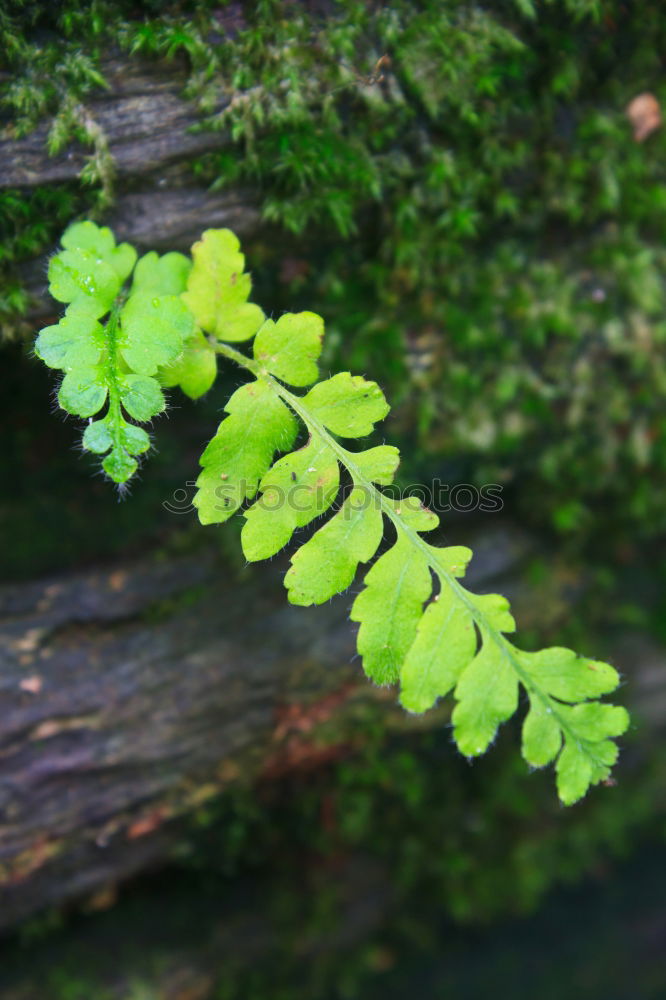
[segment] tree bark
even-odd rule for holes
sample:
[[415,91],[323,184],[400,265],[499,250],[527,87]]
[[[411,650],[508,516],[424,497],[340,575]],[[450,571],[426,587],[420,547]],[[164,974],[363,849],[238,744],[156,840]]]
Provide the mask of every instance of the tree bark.
[[[257,577],[240,586],[208,561],[153,562],[7,589],[1,596],[0,649],[0,928],[8,926],[35,911],[127,877],[165,857],[182,834],[177,822],[233,782],[276,777],[291,769],[314,766],[348,750],[359,737],[355,724],[367,703],[386,694],[361,682],[359,667],[351,663],[355,638],[346,617],[348,600],[342,599],[304,613],[287,605],[273,568],[262,583]],[[326,722],[336,717],[335,737],[326,736]]]
[[[201,805],[233,780],[278,771],[330,752],[311,743],[309,731],[358,695],[350,662],[354,638],[344,619],[344,602],[336,602],[304,618],[277,601],[276,589],[230,583],[208,561],[182,560],[172,563],[149,563],[9,589],[2,596],[0,688],[0,868],[2,885],[1,928],[40,908],[92,890],[110,880],[126,877],[164,856],[178,839],[176,819]],[[197,601],[187,603],[194,587],[204,592]]]
[[[142,250],[188,249],[206,227],[230,227],[242,238],[255,230],[259,222],[258,199],[249,191],[210,191],[194,182],[189,165],[192,158],[222,148],[227,142],[224,131],[194,130],[202,118],[195,103],[182,97],[186,76],[182,66],[115,57],[106,61],[102,68],[110,88],[91,96],[84,113],[105,133],[119,182],[119,195],[103,221],[114,229],[119,239],[131,242]],[[52,121],[46,120],[27,136],[16,137],[9,121],[0,130],[0,188],[22,188],[28,196],[33,187],[76,181],[92,149],[74,141],[58,154],[50,157],[46,143]],[[53,312],[44,279],[50,252],[23,264],[19,271],[30,295],[29,319],[36,320]]]
[[[47,906],[87,895],[164,860],[183,837],[181,820],[233,783],[276,778],[295,769],[314,767],[352,750],[362,739],[369,713],[381,712],[383,726],[402,728],[439,726],[449,717],[447,704],[421,717],[408,716],[395,705],[395,691],[370,686],[355,659],[355,633],[347,617],[351,598],[346,594],[319,608],[292,608],[286,602],[281,578],[285,567],[278,560],[253,572],[242,583],[212,558],[155,559],[1,590],[0,602],[0,927],[7,927]],[[523,579],[522,564],[533,543],[515,528],[482,528],[470,540],[477,553],[469,582],[478,591],[498,590],[510,597],[523,624],[543,628],[551,614],[567,615],[573,594],[570,573],[559,573],[555,561],[548,589],[537,592]],[[649,728],[662,726],[665,691],[662,650],[625,635],[615,660],[630,671],[634,700]]]
[[[44,907],[92,892],[109,882],[124,879],[166,857],[182,834],[178,821],[233,782],[275,778],[291,770],[315,766],[351,749],[363,738],[364,720],[378,701],[384,725],[404,728],[440,725],[449,708],[438,709],[421,718],[407,715],[395,705],[395,692],[368,685],[355,659],[355,630],[347,619],[350,597],[344,595],[317,609],[292,608],[286,602],[281,578],[285,567],[278,560],[256,570],[242,583],[211,558],[192,557],[173,561],[154,560],[0,589],[0,927],[6,927]],[[479,543],[481,555],[475,581],[479,587],[498,574],[515,572],[524,552],[524,537],[504,529],[501,537]]]

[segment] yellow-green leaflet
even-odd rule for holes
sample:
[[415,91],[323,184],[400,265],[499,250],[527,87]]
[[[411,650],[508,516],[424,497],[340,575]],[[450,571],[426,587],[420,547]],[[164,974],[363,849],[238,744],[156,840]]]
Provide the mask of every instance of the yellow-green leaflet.
[[290,602],[299,605],[320,604],[350,586],[354,579],[360,562],[366,562],[374,556],[383,536],[383,521],[381,513],[364,490],[356,488],[352,491],[336,514],[296,551],[291,560],[291,566],[285,577],[285,584]]
[[339,486],[339,465],[329,445],[313,436],[305,447],[281,458],[263,477],[260,485],[261,497],[245,513],[246,522],[242,530],[241,539],[244,554],[249,561],[267,558],[275,554],[289,542],[295,529],[306,525],[329,508],[335,497]]
[[208,333],[230,342],[238,342],[250,339],[258,330],[264,318],[263,312],[257,305],[247,302],[251,289],[251,278],[244,271],[245,258],[239,249],[240,244],[236,236],[229,230],[206,230],[199,242],[192,247],[193,266],[188,278],[186,291],[183,295],[183,300],[195,318],[197,325]]
[[302,387],[312,384],[318,377],[317,363],[321,350],[324,327],[323,320],[314,313],[305,312],[297,314],[284,314],[276,323],[269,319],[262,326],[256,336],[253,349],[255,358],[268,372],[292,386]]
[[352,620],[360,623],[358,638],[358,649],[363,659],[363,665],[368,676],[378,684],[392,684],[399,679],[401,666],[415,638],[424,603],[432,592],[432,576],[424,555],[404,538],[399,538],[393,547],[379,558],[365,577],[365,587],[356,599],[351,612]]
[[400,700],[404,707],[413,712],[423,712],[433,706],[438,698],[445,696],[454,688],[462,671],[474,654],[477,642],[473,619],[469,611],[456,600],[450,588],[445,588],[426,609],[419,621],[415,638],[408,651],[400,672],[401,693]]
[[362,437],[371,433],[375,423],[385,418],[390,409],[380,388],[374,383],[345,372],[334,376],[313,386],[304,398],[303,405],[334,434],[344,437]]
[[201,457],[202,470],[197,481],[198,490],[194,500],[202,524],[221,523],[227,520],[246,499],[252,499],[256,493],[259,483],[266,473],[277,450],[288,450],[293,444],[298,430],[296,420],[291,412],[264,382],[255,381],[238,389],[227,403],[226,410],[229,415],[223,421]]
[[453,712],[454,737],[462,753],[469,757],[484,753],[496,734],[498,725],[510,717],[516,710],[518,703],[518,680],[506,657],[499,655],[494,646],[494,638],[488,631],[481,630],[481,649],[462,672],[455,689],[456,705]]

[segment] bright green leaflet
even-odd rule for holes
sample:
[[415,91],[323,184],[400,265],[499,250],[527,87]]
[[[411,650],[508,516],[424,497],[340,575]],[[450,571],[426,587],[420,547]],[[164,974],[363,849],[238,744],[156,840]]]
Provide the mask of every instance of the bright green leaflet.
[[[68,306],[61,321],[40,331],[34,351],[49,367],[63,371],[57,401],[66,412],[89,420],[81,441],[85,450],[102,456],[102,468],[115,483],[124,484],[138,471],[138,457],[150,449],[150,436],[136,424],[149,422],[167,407],[162,389],[178,386],[189,396],[197,399],[211,387],[217,374],[217,353],[198,327],[184,299],[193,263],[182,253],[147,253],[137,261],[136,251],[126,243],[117,247],[112,231],[88,221],[71,225],[62,237],[62,249],[49,263],[49,286],[54,297]],[[234,254],[233,264],[241,269],[237,276],[239,285],[249,293],[249,277],[242,274],[242,255]]]
[[298,429],[296,421],[290,411],[265,383],[253,382],[238,389],[227,403],[226,410],[229,415],[224,419],[201,457],[202,471],[197,481],[198,490],[195,499],[202,524],[221,523],[229,518],[245,500],[255,496],[260,481],[267,472],[276,450],[288,451],[294,443]]
[[[206,393],[214,383],[217,373],[217,364],[215,351],[199,329],[192,326],[191,322],[182,327],[182,349],[166,362],[160,361],[158,371],[158,379],[162,387],[170,388],[179,386],[185,394],[194,399]],[[160,257],[154,252],[149,252],[138,261],[133,274],[133,289],[146,295],[181,295],[186,289],[192,266],[190,259],[181,253],[170,252]]]
[[291,559],[291,566],[285,578],[290,603],[306,606],[323,603],[352,584],[360,563],[369,561],[375,553],[383,536],[383,519],[378,509],[368,502],[368,497],[362,489],[354,488],[341,506],[340,510],[320,528],[314,537],[299,548]]
[[244,257],[239,248],[240,244],[236,236],[228,230],[207,230],[200,241],[194,244],[192,251],[194,266],[188,282],[187,290],[183,297],[185,302],[196,316],[198,324],[206,333],[216,336],[223,336],[228,341],[245,341],[254,336],[264,320],[264,314],[258,306],[247,301],[251,290],[251,280],[249,275],[244,273]]
[[[388,444],[353,452],[339,440],[365,437],[390,409],[376,383],[343,372],[319,383],[317,366],[324,330],[322,319],[313,313],[286,314],[273,322],[248,300],[251,286],[236,237],[228,231],[207,231],[193,249],[193,264],[180,254],[146,254],[136,265],[129,298],[121,289],[135,262],[132,248],[116,247],[111,232],[86,223],[71,227],[63,239],[64,251],[51,263],[53,295],[69,306],[61,322],[41,332],[35,350],[49,366],[65,371],[59,397],[62,407],[85,418],[97,415],[109,400],[107,412],[85,428],[84,448],[106,456],[102,466],[117,483],[127,480],[136,469],[136,456],[150,447],[147,432],[126,420],[147,421],[165,406],[161,386],[177,385],[194,398],[207,390],[214,380],[218,353],[237,364],[252,377],[229,398],[225,416],[202,456],[195,501],[202,524],[221,524],[246,503],[241,541],[248,561],[270,558],[290,542],[295,532],[332,511],[293,555],[285,580],[290,602],[301,605],[320,604],[351,585],[361,563],[373,562],[350,614],[359,625],[358,647],[366,673],[377,684],[400,684],[400,701],[408,711],[423,712],[449,693],[454,694],[453,734],[460,751],[470,758],[486,752],[500,724],[515,714],[523,690],[529,706],[522,728],[522,753],[529,766],[541,767],[554,762],[560,799],[568,805],[583,796],[590,786],[607,778],[618,754],[614,739],[627,729],[626,710],[597,700],[618,687],[620,677],[612,667],[557,647],[528,654],[505,637],[516,629],[507,601],[499,595],[474,595],[460,583],[472,554],[465,546],[437,546],[422,535],[437,528],[440,519],[413,498],[392,499],[380,489],[391,484],[399,461],[398,450]],[[390,546],[376,558],[387,524],[395,535]],[[254,337],[251,358],[231,345]],[[341,469],[351,482],[340,498]],[[301,428],[308,438],[294,450]],[[288,386],[307,391],[297,396]]]

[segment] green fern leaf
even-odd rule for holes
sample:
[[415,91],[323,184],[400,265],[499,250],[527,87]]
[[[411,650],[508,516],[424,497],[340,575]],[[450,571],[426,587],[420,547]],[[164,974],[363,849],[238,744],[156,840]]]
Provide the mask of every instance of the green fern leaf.
[[[146,432],[130,421],[147,422],[165,409],[166,402],[157,376],[162,366],[179,363],[187,366],[186,347],[194,341],[194,354],[199,348],[194,318],[180,297],[192,265],[182,254],[147,254],[137,263],[129,296],[123,288],[136,263],[136,251],[126,243],[117,247],[111,230],[86,222],[72,225],[62,237],[63,250],[52,259],[49,268],[50,289],[55,298],[69,304],[61,321],[40,331],[34,352],[50,367],[65,373],[58,392],[59,405],[68,412],[83,418],[99,417],[86,427],[82,441],[84,449],[102,457],[102,469],[118,484],[125,483],[138,469],[137,457],[148,450],[151,442]],[[189,369],[172,383],[192,380]]]
[[375,423],[383,419],[388,413],[390,409],[380,388],[374,383],[348,373],[340,373],[327,380],[314,385],[304,398],[303,404],[330,432],[343,437],[363,437],[371,433]]
[[[160,385],[167,389],[177,386],[191,399],[197,399],[210,389],[217,375],[217,355],[197,325],[191,324],[181,330],[183,340],[182,349],[176,359],[158,366],[158,378]],[[150,295],[181,295],[187,290],[187,280],[192,269],[192,262],[183,253],[167,253],[160,257],[152,250],[143,256],[134,269],[133,291]]]
[[[301,605],[319,604],[352,585],[359,564],[370,561],[377,552],[387,523],[393,526],[396,541],[373,563],[353,604],[351,619],[359,624],[358,647],[366,673],[376,684],[401,684],[401,703],[411,711],[423,712],[450,692],[456,701],[452,716],[454,737],[462,753],[472,758],[485,752],[494,739],[499,725],[517,713],[521,688],[527,692],[531,707],[523,726],[523,756],[532,767],[556,761],[558,791],[563,802],[571,803],[608,774],[618,748],[611,740],[627,728],[626,711],[591,700],[616,688],[619,679],[612,667],[579,658],[565,650],[546,650],[536,654],[519,651],[505,636],[516,629],[507,600],[498,594],[474,595],[459,584],[472,553],[462,546],[437,547],[421,536],[439,525],[438,517],[412,498],[394,500],[377,488],[391,483],[398,464],[398,450],[385,445],[350,453],[338,439],[366,436],[389,409],[379,387],[346,372],[315,384],[324,324],[312,313],[303,313],[265,322],[256,335],[251,359],[219,340],[215,349],[253,374],[252,396],[236,424],[230,414],[205,452],[197,502],[203,522],[221,521],[259,490],[259,497],[245,510],[241,541],[247,560],[267,559],[287,545],[296,531],[325,514],[334,505],[342,467],[352,480],[352,490],[335,512],[294,554],[285,578],[289,601]],[[306,446],[291,452],[297,431],[282,417],[275,428],[272,414],[277,403],[287,407],[309,433]],[[221,514],[213,499],[222,474],[234,483],[233,503]],[[294,395],[285,385],[312,388],[303,395]],[[241,479],[251,487],[243,492],[236,484]],[[286,452],[269,467],[275,452]],[[252,474],[244,479],[247,460]]]
[[[433,706],[438,699],[450,693],[455,687],[462,671],[474,656],[477,642],[473,618],[467,609],[456,600],[451,588],[444,588],[427,607],[420,619],[414,640],[407,653],[400,673],[401,687],[401,701],[404,707],[413,712],[423,712]],[[462,559],[470,559],[470,550],[465,550],[466,555]],[[453,559],[461,558],[454,554]]]
[[354,459],[357,468],[363,478],[374,484],[387,486],[392,483],[399,464],[400,458],[399,450],[395,446],[383,445],[368,449],[360,453],[355,454]]
[[513,715],[518,705],[519,684],[518,678],[509,661],[495,645],[493,632],[481,629],[481,648],[463,670],[455,688],[456,706],[453,711],[454,737],[459,748],[464,755],[471,757],[484,753],[495,737],[498,726]]
[[314,313],[303,312],[298,314],[285,314],[276,322],[268,319],[257,333],[254,343],[254,357],[261,364],[263,369],[290,385],[304,388],[317,380],[318,374],[317,362],[321,352],[324,327],[323,320]]
[[[217,373],[217,358],[214,349],[197,326],[191,322],[187,326],[183,325],[181,332],[183,340],[181,349],[175,360],[158,364],[158,379],[161,386],[167,388],[178,387],[191,398],[196,399],[205,394],[214,383]],[[181,296],[186,292],[188,279],[192,266],[191,261],[182,254],[173,252],[160,256],[150,251],[140,259],[135,267],[133,279],[133,292],[152,296]],[[189,312],[189,307],[183,302],[182,307]]]
[[530,708],[524,723],[522,733],[522,754],[526,761],[532,766],[536,768],[544,767],[555,759],[562,746],[562,733],[556,718],[549,708],[548,703],[538,698],[530,698]]
[[[203,524],[223,523],[246,503],[241,539],[244,554],[249,561],[270,558],[287,545],[298,531],[320,518],[321,523],[293,555],[285,579],[289,600],[298,605],[320,604],[352,585],[360,564],[374,560],[354,601],[350,617],[359,624],[358,647],[366,674],[377,684],[400,684],[400,701],[408,711],[424,712],[446,695],[453,694],[452,731],[460,751],[470,758],[486,752],[500,725],[517,713],[522,690],[530,705],[522,726],[522,756],[532,768],[554,763],[560,799],[569,805],[607,777],[618,753],[615,741],[630,723],[625,709],[597,700],[618,688],[619,676],[612,667],[558,647],[534,653],[520,650],[506,637],[516,630],[507,600],[498,594],[474,595],[461,584],[472,553],[463,546],[438,546],[423,535],[439,527],[439,517],[412,497],[393,499],[382,490],[393,482],[400,458],[396,448],[384,445],[349,451],[340,440],[363,438],[387,415],[389,406],[377,384],[346,372],[317,381],[324,326],[320,317],[307,311],[266,321],[260,308],[248,302],[251,284],[236,237],[227,230],[206,232],[193,249],[193,264],[179,254],[147,254],[136,264],[130,296],[122,289],[136,262],[132,247],[117,247],[110,231],[84,222],[70,227],[48,271],[54,296],[68,307],[61,322],[42,331],[34,349],[46,364],[65,373],[59,391],[60,404],[70,412],[91,419],[82,438],[85,449],[102,457],[103,468],[115,482],[126,482],[151,442],[145,430],[130,421],[147,422],[166,406],[161,386],[179,386],[193,398],[208,390],[215,377],[218,353],[253,376],[228,399],[225,416],[202,456],[195,503]],[[231,345],[253,338],[252,358]],[[378,555],[386,527],[391,531],[391,545]],[[306,443],[294,450],[300,431],[307,433]]]
[[162,411],[166,405],[162,391],[157,381],[153,378],[143,375],[128,374],[120,376],[118,384],[120,399],[123,406],[129,415],[140,422],[147,422]]
[[58,394],[58,399],[60,407],[72,414],[83,418],[92,416],[100,410],[106,401],[108,390],[108,386],[105,372],[101,365],[76,368],[68,371],[61,384]]
[[305,526],[330,507],[337,493],[339,485],[339,467],[335,454],[326,442],[313,436],[303,448],[280,459],[263,477],[260,484],[262,495],[259,501],[245,511],[246,522],[240,535],[244,554],[249,562],[268,558],[282,549],[289,541],[296,528]]
[[37,354],[49,367],[69,371],[75,368],[94,369],[100,360],[105,344],[103,326],[89,313],[70,307],[59,323],[45,328],[41,331],[36,346]]
[[428,563],[422,552],[410,544],[409,539],[399,538],[393,547],[379,558],[365,578],[365,588],[356,599],[352,608],[351,619],[359,623],[358,648],[366,674],[378,684],[392,684],[399,680],[401,666],[416,636],[417,627],[423,612],[423,606],[432,591],[432,579]]
[[186,290],[187,282],[192,266],[190,259],[181,253],[170,252],[161,256],[152,251],[142,256],[138,261],[134,269],[132,286],[133,292],[157,295],[180,295]]
[[62,238],[63,250],[50,261],[48,274],[49,278],[49,289],[54,298],[63,303],[84,302],[86,308],[98,317],[108,312],[122,285],[131,272],[136,260],[136,251],[127,243],[117,247],[112,233],[107,227],[99,228],[94,223],[87,221],[70,226]]
[[149,293],[135,292],[129,297],[120,314],[120,330],[117,342],[121,354],[132,371],[145,375],[155,375],[159,367],[172,363],[182,354],[184,342],[194,331],[193,317],[182,300],[174,295],[153,295]]
[[167,366],[160,368],[158,375],[160,383],[165,388],[179,387],[186,395],[196,400],[210,390],[215,381],[217,374],[217,356],[215,350],[199,329],[195,329],[185,341],[181,355],[178,359]]
[[350,586],[356,575],[359,563],[369,561],[375,554],[380,544],[384,531],[383,520],[380,510],[370,502],[365,490],[354,488],[346,499],[338,512],[316,532],[314,536],[297,550],[291,560],[291,566],[285,577],[289,600],[292,604],[303,606],[321,604]]

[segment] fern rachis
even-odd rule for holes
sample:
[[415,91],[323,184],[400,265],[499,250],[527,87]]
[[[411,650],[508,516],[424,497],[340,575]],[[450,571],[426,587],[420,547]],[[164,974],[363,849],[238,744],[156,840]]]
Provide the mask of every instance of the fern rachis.
[[[254,377],[227,402],[226,415],[202,456],[196,503],[203,524],[222,523],[245,504],[242,546],[248,561],[267,558],[286,546],[296,530],[328,514],[312,536],[293,554],[285,582],[292,604],[319,604],[350,586],[360,565],[374,559],[389,522],[396,537],[392,545],[374,560],[350,614],[359,625],[358,646],[366,673],[376,684],[401,684],[401,702],[409,711],[425,711],[439,698],[454,692],[453,729],[458,748],[470,758],[486,751],[500,724],[517,711],[521,686],[527,693],[530,707],[523,725],[523,757],[535,768],[555,761],[560,797],[567,803],[578,800],[590,785],[606,778],[618,752],[612,739],[627,729],[626,710],[596,700],[617,687],[620,678],[612,667],[558,648],[527,654],[505,636],[516,629],[507,601],[498,595],[473,595],[459,581],[472,554],[465,546],[433,546],[422,535],[438,526],[439,518],[409,497],[398,502],[381,490],[392,482],[399,460],[397,449],[386,445],[350,452],[341,441],[366,436],[390,409],[378,385],[345,372],[317,382],[324,321],[314,313],[286,314],[274,322],[248,301],[251,286],[235,236],[227,231],[208,231],[193,249],[193,264],[180,254],[146,255],[136,264],[130,296],[121,289],[136,259],[132,248],[116,247],[110,232],[86,223],[69,228],[62,241],[66,250],[52,261],[50,276],[55,296],[70,304],[61,323],[42,332],[35,349],[47,364],[67,371],[58,396],[62,407],[81,416],[96,416],[107,402],[107,412],[86,428],[83,447],[107,455],[102,466],[113,480],[124,483],[136,470],[136,455],[149,447],[146,432],[126,418],[144,421],[163,409],[162,387],[177,385],[193,397],[207,390],[215,379],[215,355],[221,355]],[[352,485],[339,509],[329,512],[338,494],[342,467]],[[300,424],[308,431],[308,442],[294,450]],[[253,340],[252,358],[232,345]],[[105,328],[98,321],[109,313]]]

